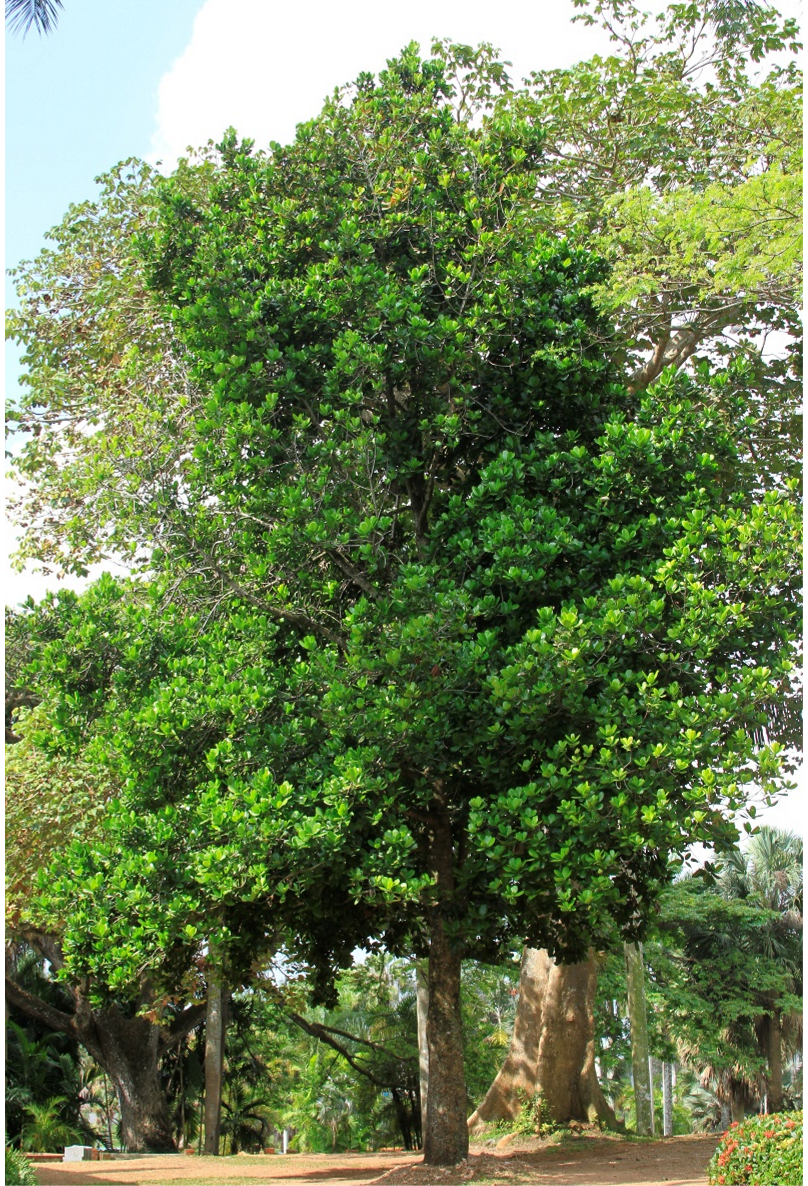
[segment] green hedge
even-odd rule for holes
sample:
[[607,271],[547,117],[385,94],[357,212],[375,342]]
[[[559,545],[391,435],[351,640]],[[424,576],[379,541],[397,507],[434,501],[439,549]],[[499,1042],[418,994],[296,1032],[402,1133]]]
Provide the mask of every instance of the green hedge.
[[6,1186],[38,1186],[38,1179],[32,1165],[24,1153],[17,1149],[6,1146],[5,1151],[5,1180]]
[[709,1165],[709,1184],[713,1186],[802,1186],[803,1179],[802,1166],[802,1111],[759,1115],[730,1126]]

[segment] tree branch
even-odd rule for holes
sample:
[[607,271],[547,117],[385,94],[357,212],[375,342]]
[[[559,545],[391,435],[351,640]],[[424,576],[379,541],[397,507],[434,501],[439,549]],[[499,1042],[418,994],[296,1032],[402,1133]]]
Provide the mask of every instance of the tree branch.
[[380,596],[378,591],[359,570],[355,568],[345,556],[341,548],[336,547],[327,549],[328,554],[332,556],[336,563],[349,578],[374,601]]
[[161,1048],[166,1051],[181,1041],[183,1037],[194,1029],[204,1020],[206,1013],[206,1004],[191,1005],[174,1019],[169,1026],[164,1028],[161,1034],[160,1041]]
[[40,1021],[49,1028],[67,1034],[73,1038],[79,1040],[75,1017],[60,1010],[48,1004],[19,986],[16,982],[7,976],[5,982],[6,1000],[29,1016]]
[[332,1035],[337,1034],[351,1041],[360,1043],[371,1047],[403,1063],[410,1061],[400,1056],[393,1055],[383,1047],[371,1042],[315,1022],[309,1022],[299,1014],[287,1011],[287,1017],[311,1036],[318,1038],[337,1052],[357,1071],[380,1088],[384,1089],[391,1086],[390,1081],[380,1079],[355,1059],[342,1043],[338,1042]]
[[332,630],[301,612],[294,610],[284,610],[268,604],[238,584],[217,562],[212,555],[192,538],[188,532],[182,531],[189,545],[213,571],[225,587],[241,599],[277,621],[284,621],[291,625],[300,627],[321,635],[331,641],[340,649],[344,650],[344,642]]

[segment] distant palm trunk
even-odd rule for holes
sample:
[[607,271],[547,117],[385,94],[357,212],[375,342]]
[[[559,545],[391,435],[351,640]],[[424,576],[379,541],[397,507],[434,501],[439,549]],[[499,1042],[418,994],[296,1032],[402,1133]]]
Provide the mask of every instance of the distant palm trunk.
[[649,1136],[653,1134],[653,1123],[649,1052],[642,945],[625,943],[625,951],[630,1027],[637,1131],[638,1135]]
[[429,1001],[428,960],[416,960],[416,998],[419,1063],[419,1079],[421,1126],[422,1142],[426,1127],[429,1076],[429,1051],[427,1039],[427,1020]]

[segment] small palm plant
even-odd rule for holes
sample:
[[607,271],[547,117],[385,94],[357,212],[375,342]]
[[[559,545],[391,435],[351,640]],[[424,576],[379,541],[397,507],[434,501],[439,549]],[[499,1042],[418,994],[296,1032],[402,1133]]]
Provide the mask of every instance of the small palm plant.
[[21,1148],[33,1152],[44,1152],[61,1151],[67,1144],[80,1142],[83,1138],[83,1134],[77,1126],[65,1120],[62,1110],[68,1102],[65,1096],[56,1096],[43,1103],[28,1103],[24,1109],[29,1118],[24,1124],[21,1133]]

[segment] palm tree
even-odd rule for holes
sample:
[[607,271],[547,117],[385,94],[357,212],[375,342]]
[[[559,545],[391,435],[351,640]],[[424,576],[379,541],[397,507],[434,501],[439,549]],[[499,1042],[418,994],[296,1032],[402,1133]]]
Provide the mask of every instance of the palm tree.
[[[760,929],[758,941],[759,953],[775,963],[787,976],[786,988],[791,996],[801,996],[803,879],[802,869],[803,839],[792,832],[764,826],[752,838],[744,850],[736,850],[723,859],[718,886],[725,897],[740,899],[759,905],[771,913],[769,923]],[[801,1041],[802,1013],[792,1008],[783,1009],[782,992],[763,989],[758,995],[761,1011],[755,1025],[759,1048],[768,1063],[767,1104],[769,1111],[781,1111],[783,1104],[783,1053],[784,1037],[788,1046],[796,1049]]]
[[248,1151],[259,1150],[265,1145],[264,1136],[269,1124],[266,1111],[269,1101],[263,1096],[254,1094],[242,1079],[229,1083],[228,1100],[223,1099],[222,1106],[224,1113],[221,1124],[221,1133],[230,1137],[230,1154],[237,1154],[243,1148]]
[[5,12],[7,24],[10,30],[16,33],[21,32],[24,38],[33,26],[41,35],[49,33],[55,28],[58,18],[58,11],[62,9],[62,0],[6,0]]
[[64,1119],[63,1109],[67,1101],[65,1097],[54,1097],[44,1103],[29,1103],[23,1108],[30,1118],[22,1127],[21,1142],[22,1148],[34,1152],[45,1152],[56,1151],[69,1143],[81,1141],[84,1135],[79,1128]]

